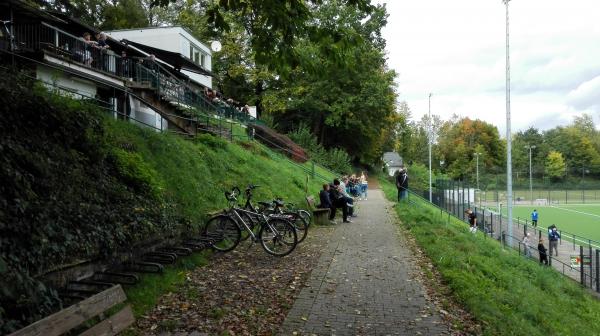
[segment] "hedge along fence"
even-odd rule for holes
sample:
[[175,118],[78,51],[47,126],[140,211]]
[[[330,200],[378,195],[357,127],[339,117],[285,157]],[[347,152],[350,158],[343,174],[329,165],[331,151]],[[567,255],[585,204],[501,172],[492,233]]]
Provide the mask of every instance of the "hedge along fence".
[[[37,319],[61,307],[56,293],[37,280],[36,276],[58,266],[82,260],[114,258],[118,253],[153,240],[190,234],[199,231],[208,211],[226,206],[222,191],[235,185],[244,186],[250,183],[264,185],[256,194],[257,199],[278,196],[303,205],[306,177],[303,170],[285,161],[273,159],[267,150],[253,142],[229,143],[217,137],[202,135],[190,140],[142,128],[122,121],[110,119],[92,104],[54,95],[26,80],[2,74],[5,79],[0,85],[0,102],[2,113],[0,148],[0,280],[0,333],[8,332]],[[320,188],[319,180],[309,180],[309,193],[316,193]]]

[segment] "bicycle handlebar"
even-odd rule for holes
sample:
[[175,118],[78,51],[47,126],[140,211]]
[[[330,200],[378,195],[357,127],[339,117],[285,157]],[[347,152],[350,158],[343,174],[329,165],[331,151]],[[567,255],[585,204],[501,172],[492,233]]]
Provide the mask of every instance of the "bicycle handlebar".
[[226,199],[231,202],[236,201],[237,201],[237,196],[240,195],[241,191],[240,190],[237,186],[234,186],[231,191],[224,191]]

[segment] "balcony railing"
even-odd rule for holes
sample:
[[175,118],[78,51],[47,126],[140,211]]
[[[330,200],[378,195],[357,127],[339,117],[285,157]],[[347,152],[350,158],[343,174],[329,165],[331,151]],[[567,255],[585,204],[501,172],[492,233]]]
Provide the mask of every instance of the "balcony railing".
[[202,114],[211,115],[237,120],[244,123],[255,122],[257,120],[222,102],[214,103],[208,100],[202,92],[176,77],[159,63],[148,58],[130,57],[117,55],[113,50],[99,48],[95,42],[88,41],[45,23],[40,24],[17,24],[12,26],[12,42],[9,36],[2,37],[4,43],[0,43],[0,48],[10,49],[14,52],[21,52],[42,51],[55,57],[66,61],[76,63],[102,73],[132,81],[143,87],[154,89],[164,99],[178,105],[184,109],[192,109]]

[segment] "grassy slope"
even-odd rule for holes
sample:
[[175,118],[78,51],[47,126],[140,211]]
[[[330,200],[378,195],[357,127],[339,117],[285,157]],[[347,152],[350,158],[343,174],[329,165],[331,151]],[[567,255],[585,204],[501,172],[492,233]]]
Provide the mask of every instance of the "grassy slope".
[[[321,180],[309,178],[304,170],[284,157],[257,143],[243,142],[233,144],[211,136],[202,136],[195,140],[186,140],[177,136],[147,130],[118,121],[107,120],[107,128],[113,147],[133,147],[150,169],[154,178],[153,183],[160,186],[163,193],[173,200],[179,210],[197,226],[206,218],[206,212],[226,207],[223,190],[230,190],[232,186],[236,185],[242,188],[250,183],[261,185],[255,194],[255,200],[267,200],[278,196],[304,207],[306,203],[304,199],[306,184],[308,180],[308,193],[315,194],[320,190]],[[174,266],[167,267],[162,275],[145,274],[138,285],[126,288],[128,302],[132,305],[136,316],[142,315],[154,306],[161,295],[171,291],[184,281],[188,270],[206,264],[209,253],[198,253],[180,261]],[[321,169],[317,172],[333,180],[331,173]]]
[[[201,136],[194,140],[188,140],[169,134],[162,134],[147,130],[118,121],[111,120],[108,127],[109,137],[114,147],[132,146],[142,158],[144,163],[150,167],[155,178],[154,184],[158,185],[164,194],[173,201],[185,217],[191,219],[194,223],[199,223],[206,218],[207,212],[225,207],[226,203],[223,192],[236,185],[242,189],[250,183],[262,186],[255,193],[255,200],[267,200],[278,196],[302,206],[306,203],[304,199],[307,177],[306,172],[280,155],[271,152],[263,146],[250,142],[229,143],[218,138],[208,135]],[[320,190],[321,180],[308,178],[308,194],[316,194]],[[326,174],[330,179],[334,177],[330,174]]]
[[[434,263],[458,301],[462,303],[484,325],[484,335],[600,335],[600,301],[594,298],[577,284],[551,269],[526,260],[512,252],[504,249],[495,240],[485,239],[480,235],[469,234],[465,223],[453,219],[449,221],[431,206],[421,203],[419,205],[407,204],[396,205],[396,209],[404,226],[414,235],[417,241]],[[387,197],[392,200],[396,197],[395,187],[387,181],[380,181]]]

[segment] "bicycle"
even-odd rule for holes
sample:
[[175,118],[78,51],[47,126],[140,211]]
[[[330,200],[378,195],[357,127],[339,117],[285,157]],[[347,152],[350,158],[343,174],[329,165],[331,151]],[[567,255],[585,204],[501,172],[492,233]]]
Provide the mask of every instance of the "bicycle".
[[298,231],[299,237],[299,243],[303,241],[306,238],[310,224],[311,217],[306,210],[293,208],[293,204],[285,204],[284,201],[278,198],[274,200],[270,203],[270,207],[266,208],[266,212],[271,216],[275,217],[280,216],[286,219],[292,223]]
[[[288,221],[282,218],[270,217],[265,214],[244,209],[237,206],[237,197],[240,193],[239,188],[234,187],[231,192],[225,192],[225,196],[229,203],[229,210],[210,219],[207,223],[204,229],[204,234],[213,237],[217,237],[213,247],[215,250],[226,252],[235,249],[242,239],[242,229],[251,238],[253,242],[260,242],[264,250],[271,255],[282,257],[287,255],[294,250],[298,242],[296,230],[294,226]],[[241,214],[257,218],[259,223],[259,230],[257,235],[253,232],[254,225],[248,222],[242,218]]]
[[[286,220],[293,224],[297,231],[298,237],[298,244],[306,238],[310,221],[310,214],[307,221],[305,215],[309,213],[304,210],[283,210],[284,203],[280,198],[269,202],[257,202],[260,206],[257,210],[251,202],[253,195],[252,191],[260,186],[251,184],[245,189],[246,201],[244,209],[257,213],[263,213],[274,218],[278,217]],[[251,224],[250,226],[254,231],[254,227],[258,224],[258,218],[255,216],[251,216],[247,214],[244,214],[245,219]],[[242,239],[245,240],[250,236],[243,234]]]

